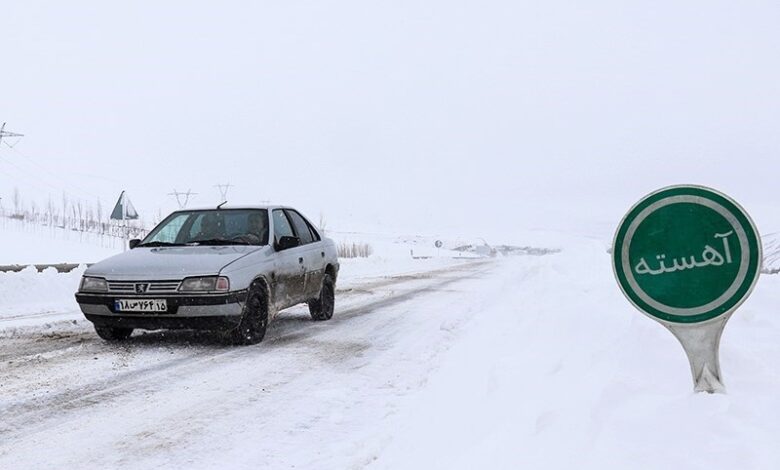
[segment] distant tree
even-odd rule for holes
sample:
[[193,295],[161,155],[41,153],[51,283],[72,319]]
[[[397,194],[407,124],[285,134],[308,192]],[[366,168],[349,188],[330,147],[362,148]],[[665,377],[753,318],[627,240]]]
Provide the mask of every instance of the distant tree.
[[323,232],[325,232],[327,222],[323,212],[319,212],[319,219],[318,228]]
[[81,200],[78,200],[76,204],[78,225],[79,230],[84,230],[85,228],[85,223],[83,213],[83,205]]
[[51,226],[55,225],[56,210],[52,200],[51,195],[49,195],[46,206],[46,214],[47,224]]
[[18,187],[14,187],[13,194],[13,198],[14,212],[15,214],[19,214],[21,210],[21,198],[20,193]]
[[62,197],[62,223],[61,225],[64,229],[66,226],[66,222],[68,211],[68,199],[66,194],[63,190]]

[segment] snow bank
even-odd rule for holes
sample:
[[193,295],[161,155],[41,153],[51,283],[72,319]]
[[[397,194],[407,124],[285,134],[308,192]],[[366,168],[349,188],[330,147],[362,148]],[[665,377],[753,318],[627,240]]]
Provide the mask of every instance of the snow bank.
[[59,273],[53,268],[49,268],[39,273],[33,267],[29,267],[19,272],[0,273],[0,319],[9,319],[43,313],[57,313],[73,311],[78,308],[74,295],[78,288],[80,278],[87,266],[83,265],[68,273]]
[[340,259],[339,286],[346,283],[378,277],[399,275],[424,271],[460,264],[465,261],[445,257],[425,259],[413,259],[409,257],[397,258],[377,255],[367,258]]
[[780,469],[780,451],[775,442],[780,429],[780,407],[777,403],[780,320],[774,312],[780,300],[780,276],[762,276],[754,293],[727,325],[721,348],[721,359],[728,395],[693,394],[688,364],[681,347],[668,331],[633,309],[620,293],[613,278],[603,242],[583,240],[566,248],[564,254],[505,262],[503,280],[490,292],[484,292],[484,309],[459,342],[441,359],[442,365],[422,392],[410,398],[399,414],[382,427],[392,430],[387,447],[377,457],[374,468],[573,468],[656,469],[663,468]]

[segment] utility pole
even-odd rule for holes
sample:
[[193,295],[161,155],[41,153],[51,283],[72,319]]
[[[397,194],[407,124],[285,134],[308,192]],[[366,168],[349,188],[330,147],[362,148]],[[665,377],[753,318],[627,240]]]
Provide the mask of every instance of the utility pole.
[[[1,127],[0,125],[0,143],[2,143],[2,139],[5,137],[23,137],[23,134],[16,133],[8,131],[5,130],[6,123],[4,121]],[[13,147],[12,145],[11,145],[6,142],[6,146]]]
[[217,188],[218,188],[219,192],[220,192],[221,198],[219,202],[222,202],[227,201],[227,195],[229,188],[233,187],[233,185],[228,182],[229,183],[223,184],[219,184],[213,186]]
[[194,193],[189,189],[185,192],[179,192],[174,188],[173,192],[167,194],[170,196],[175,196],[178,205],[180,209],[184,209],[187,205],[191,196],[197,195],[199,193]]

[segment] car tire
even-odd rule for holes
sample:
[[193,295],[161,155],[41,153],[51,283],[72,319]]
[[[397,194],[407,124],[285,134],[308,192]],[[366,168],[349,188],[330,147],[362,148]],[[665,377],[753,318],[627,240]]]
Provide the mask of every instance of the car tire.
[[250,287],[245,304],[243,309],[241,321],[237,327],[229,332],[229,338],[232,344],[239,345],[250,345],[260,343],[265,335],[268,322],[268,308],[267,295],[265,290],[261,284],[257,283]]
[[330,274],[325,274],[319,296],[315,299],[313,299],[308,302],[310,314],[313,320],[318,321],[323,321],[331,319],[333,315],[335,306],[335,284]]
[[133,328],[112,327],[106,326],[101,326],[95,325],[95,331],[99,337],[106,341],[120,341],[125,340],[130,337],[133,331]]

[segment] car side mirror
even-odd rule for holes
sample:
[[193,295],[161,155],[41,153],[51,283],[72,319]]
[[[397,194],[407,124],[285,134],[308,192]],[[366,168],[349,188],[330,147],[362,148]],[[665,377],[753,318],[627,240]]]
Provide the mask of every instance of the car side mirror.
[[129,249],[133,249],[138,246],[141,242],[141,240],[139,239],[133,239],[129,240]]
[[276,250],[280,251],[296,247],[300,245],[300,240],[298,237],[290,236],[282,236],[278,241],[276,245]]

